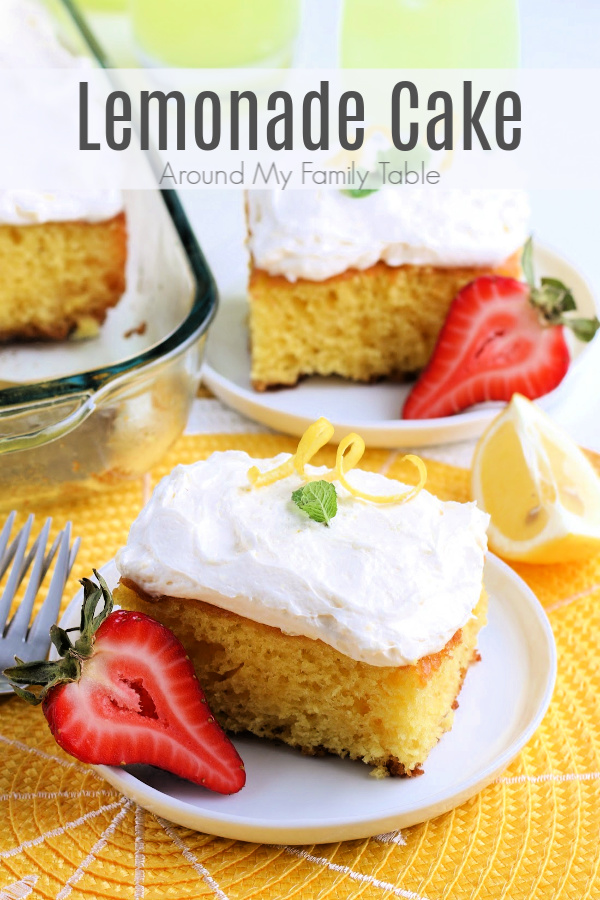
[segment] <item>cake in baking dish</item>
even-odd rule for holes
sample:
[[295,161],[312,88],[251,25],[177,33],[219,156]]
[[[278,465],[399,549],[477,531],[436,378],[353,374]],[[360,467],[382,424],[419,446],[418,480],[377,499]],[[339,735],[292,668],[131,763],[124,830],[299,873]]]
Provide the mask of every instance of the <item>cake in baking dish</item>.
[[353,197],[339,190],[248,191],[246,202],[250,267],[249,289],[252,384],[256,390],[295,385],[304,375],[338,375],[358,381],[404,377],[421,369],[427,364],[451,303],[460,289],[482,274],[520,275],[519,252],[527,236],[528,204],[525,195],[517,191],[473,191],[384,188],[366,196]]
[[[256,460],[239,451],[216,452],[205,461],[175,468],[159,485],[131,529],[127,543],[116,558],[121,577],[114,600],[122,606],[147,613],[170,627],[186,647],[215,716],[226,729],[280,740],[312,755],[328,752],[366,762],[382,774],[417,774],[432,748],[452,723],[456,699],[469,665],[476,657],[477,634],[485,622],[487,601],[482,582],[488,518],[473,505],[441,501],[432,494],[367,471],[315,468],[299,454]],[[337,494],[337,512],[327,525],[309,517],[291,497],[311,479],[332,481]]]
[[[104,320],[108,310],[118,302],[124,292],[127,243],[125,214],[120,208],[113,213],[114,205],[121,206],[121,200],[112,201],[107,197],[101,198],[108,216],[97,221],[87,221],[91,204],[80,196],[66,205],[76,209],[73,218],[57,221],[60,207],[65,207],[65,197],[55,197],[45,202],[41,196],[34,197],[36,205],[47,210],[30,224],[24,224],[23,207],[19,208],[15,221],[9,222],[7,192],[0,192],[0,341],[37,339],[62,340],[74,333],[84,336],[92,336]],[[99,198],[95,198],[95,207],[99,205]]]
[[[117,190],[95,188],[83,191],[38,191],[17,187],[0,189],[0,341],[40,339],[61,340],[74,333],[78,336],[90,336],[97,332],[109,309],[119,301],[124,292],[127,249],[126,221],[122,193]],[[62,42],[46,7],[34,0],[4,0],[0,5],[0,69],[89,67],[89,61],[72,53]],[[54,112],[60,120],[61,109],[48,111],[33,89],[34,80],[23,77],[21,87],[32,95],[23,97],[32,117],[36,112],[36,102],[40,108],[40,121],[52,129],[53,152],[45,161],[44,177],[51,182],[64,163],[56,149],[63,133],[69,133],[64,121],[54,119]]]

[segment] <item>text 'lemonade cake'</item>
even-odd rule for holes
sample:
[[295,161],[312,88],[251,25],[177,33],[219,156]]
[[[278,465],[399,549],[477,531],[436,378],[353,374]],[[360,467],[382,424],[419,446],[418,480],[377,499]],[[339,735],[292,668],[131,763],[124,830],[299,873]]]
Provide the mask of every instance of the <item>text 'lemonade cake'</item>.
[[[95,188],[84,191],[41,192],[17,185],[0,191],[0,341],[37,339],[62,340],[74,332],[81,336],[92,336],[104,320],[108,310],[118,302],[125,290],[125,270],[127,250],[126,219],[121,191]],[[53,21],[43,5],[33,0],[3,0],[0,4],[0,69],[89,68],[89,59],[73,54],[60,40]],[[68,132],[64,121],[55,119],[55,110],[48,112],[33,91],[34,77],[32,73],[23,82],[32,93],[24,99],[32,110],[39,107],[42,137],[44,127],[51,128],[54,142]],[[50,171],[60,171],[61,159],[50,158],[45,162]]]
[[[114,601],[127,608],[146,612],[173,630],[187,649],[216,718],[228,730],[279,739],[312,755],[326,751],[360,760],[394,774],[415,774],[441,735],[451,727],[456,698],[470,662],[476,657],[477,634],[485,622],[487,602],[482,583],[488,517],[471,504],[443,502],[423,489],[412,488],[378,474],[351,468],[361,456],[365,444],[354,434],[339,445],[335,470],[307,465],[314,452],[331,438],[333,428],[321,419],[304,435],[296,454],[255,461],[242,451],[218,452],[193,465],[176,467],[160,484],[134,524],[117,560],[121,578]],[[313,481],[331,481],[337,495],[337,511],[327,525],[308,516],[292,499],[292,494]]]
[[338,190],[248,191],[246,205],[251,265],[249,288],[252,365],[251,378],[254,389],[293,385],[305,375],[338,375],[360,381],[402,376],[422,369],[429,359],[453,298],[468,283],[483,274],[520,275],[519,252],[527,236],[528,202],[523,192],[496,190],[455,190],[387,187],[357,198]]

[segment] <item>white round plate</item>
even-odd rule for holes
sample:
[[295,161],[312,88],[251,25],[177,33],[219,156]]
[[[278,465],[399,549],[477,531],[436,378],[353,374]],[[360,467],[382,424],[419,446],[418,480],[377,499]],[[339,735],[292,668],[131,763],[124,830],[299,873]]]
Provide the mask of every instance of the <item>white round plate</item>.
[[[250,384],[250,359],[247,321],[248,309],[244,283],[239,284],[237,276],[221,285],[221,305],[209,336],[203,375],[206,384],[218,398],[238,411],[263,424],[292,435],[301,435],[311,423],[321,416],[327,417],[335,427],[334,441],[338,442],[351,431],[359,431],[369,445],[381,447],[421,447],[477,438],[503,407],[504,403],[486,403],[450,417],[421,420],[401,420],[400,412],[411,385],[392,383],[358,384],[335,377],[305,379],[293,388],[261,393],[255,392]],[[581,317],[591,317],[597,313],[591,289],[581,275],[569,263],[549,249],[537,246],[535,252],[535,270],[538,277],[549,276],[560,279],[573,290]],[[549,409],[571,389],[574,376],[590,346],[573,339],[571,343],[572,361],[569,372],[559,387],[538,401],[544,409]],[[231,254],[231,243],[224,247]]]
[[[365,764],[333,757],[309,758],[286,746],[250,737],[233,739],[245,763],[248,783],[238,794],[224,797],[151,767],[96,767],[98,772],[118,790],[148,810],[184,826],[226,838],[269,843],[302,844],[357,839],[406,827],[427,820],[460,805],[499,776],[536,730],[550,702],[556,674],[556,653],[552,631],[543,609],[527,585],[504,563],[490,554],[483,574],[490,599],[488,624],[482,631],[478,645],[483,659],[470,669],[459,697],[460,702],[452,729],[431,752],[421,777],[374,779]],[[78,625],[82,598],[81,590],[69,606],[60,624],[65,628]],[[115,564],[111,561],[101,571],[112,589],[119,579]]]

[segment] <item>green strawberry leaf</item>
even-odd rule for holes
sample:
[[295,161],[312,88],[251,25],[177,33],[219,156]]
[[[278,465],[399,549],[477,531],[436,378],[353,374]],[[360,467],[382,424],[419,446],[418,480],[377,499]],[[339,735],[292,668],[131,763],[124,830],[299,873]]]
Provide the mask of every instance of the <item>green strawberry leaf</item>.
[[523,272],[530,287],[530,302],[539,312],[546,325],[563,325],[571,329],[579,340],[586,343],[592,340],[600,327],[600,323],[597,317],[587,319],[569,316],[564,314],[578,310],[572,291],[558,279],[550,277],[541,277],[540,286],[536,286],[533,265],[533,244],[530,236],[524,246],[521,261]]
[[323,480],[308,483],[301,488],[293,492],[292,499],[300,509],[316,522],[323,523],[328,527],[330,520],[337,514],[337,495],[334,485]]
[[532,289],[535,288],[535,276],[533,262],[533,238],[530,236],[525,243],[523,249],[521,259],[521,266],[527,282]]
[[15,694],[33,706],[39,705],[42,701],[42,697],[38,694],[21,688],[16,685],[17,684],[12,684],[12,687]]
[[576,305],[572,292],[559,280],[545,277],[541,279],[541,287],[531,287],[531,303],[541,310],[547,320],[551,323],[559,322],[562,313],[576,309]]
[[571,291],[560,280],[548,277],[542,277],[541,282],[542,288],[547,288],[549,292],[553,292],[556,297],[560,299],[560,303],[561,311],[565,312],[576,309],[576,304]]
[[51,640],[60,656],[66,656],[67,652],[73,649],[72,643],[66,631],[56,625],[53,625],[50,630],[50,634]]
[[600,322],[596,316],[592,319],[573,318],[563,317],[563,324],[569,327],[580,341],[587,343],[591,341],[600,327]]

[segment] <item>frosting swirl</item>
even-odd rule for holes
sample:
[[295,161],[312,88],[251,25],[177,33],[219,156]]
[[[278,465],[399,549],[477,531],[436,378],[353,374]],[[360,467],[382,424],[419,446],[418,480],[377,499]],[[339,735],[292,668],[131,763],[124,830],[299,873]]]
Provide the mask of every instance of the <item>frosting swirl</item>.
[[[151,595],[203,600],[285,632],[322,640],[350,658],[378,666],[402,666],[441,650],[458,629],[468,621],[481,593],[488,517],[473,504],[443,502],[424,489],[408,504],[376,504],[356,499],[337,481],[338,512],[328,527],[311,520],[294,505],[290,494],[304,483],[296,473],[263,488],[250,488],[247,473],[253,463],[262,473],[290,459],[288,453],[267,460],[253,460],[242,451],[226,451],[192,465],[176,467],[159,485],[131,528],[127,543],[117,556],[118,571]],[[378,474],[354,469],[346,475],[352,485],[370,494],[395,494],[407,487]],[[320,475],[327,470],[306,466],[311,474]]]
[[523,245],[527,237],[529,207],[525,193],[514,190],[459,190],[404,188],[384,188],[359,199],[349,197],[337,190],[249,191],[247,197],[249,247],[255,266],[273,275],[282,275],[292,282],[299,278],[320,281],[354,268],[365,269],[381,260],[392,266],[408,264],[447,267],[500,265]]

